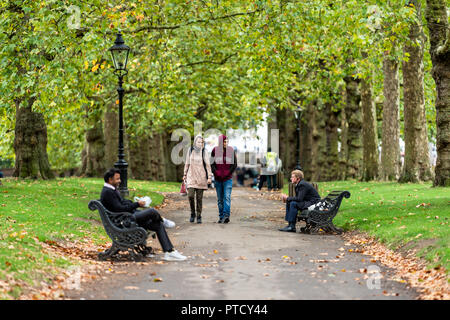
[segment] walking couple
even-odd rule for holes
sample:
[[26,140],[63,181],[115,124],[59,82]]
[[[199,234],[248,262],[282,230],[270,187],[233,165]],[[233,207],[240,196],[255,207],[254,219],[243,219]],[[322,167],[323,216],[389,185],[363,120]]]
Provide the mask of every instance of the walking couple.
[[224,135],[219,135],[219,145],[214,148],[211,153],[212,162],[210,162],[210,158],[204,147],[204,140],[201,135],[197,135],[194,140],[193,148],[192,146],[187,155],[184,170],[184,174],[183,179],[186,184],[191,211],[190,222],[193,223],[197,217],[197,223],[202,223],[202,205],[203,193],[212,182],[212,178],[214,175],[214,186],[216,190],[219,215],[219,219],[218,223],[226,223],[230,222],[231,195],[232,187],[232,175],[237,166],[237,158],[234,149],[228,145],[228,138]]

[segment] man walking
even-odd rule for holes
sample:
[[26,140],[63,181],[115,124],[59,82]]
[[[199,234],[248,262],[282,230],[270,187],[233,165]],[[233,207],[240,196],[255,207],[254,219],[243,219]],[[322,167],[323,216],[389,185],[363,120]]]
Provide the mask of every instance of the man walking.
[[289,197],[283,193],[282,198],[283,202],[286,202],[286,211],[285,220],[289,223],[286,227],[279,229],[280,231],[291,232],[297,232],[295,227],[297,218],[298,210],[303,210],[316,203],[320,201],[320,196],[317,191],[312,185],[307,182],[303,180],[304,176],[303,172],[299,170],[294,170],[291,174],[291,181],[295,186],[295,196]]
[[212,161],[211,168],[215,178],[214,185],[216,190],[217,196],[219,215],[219,219],[218,223],[229,223],[230,221],[231,198],[232,184],[232,175],[237,166],[237,157],[233,148],[228,145],[228,138],[224,135],[219,135],[219,145],[214,148],[211,153]]

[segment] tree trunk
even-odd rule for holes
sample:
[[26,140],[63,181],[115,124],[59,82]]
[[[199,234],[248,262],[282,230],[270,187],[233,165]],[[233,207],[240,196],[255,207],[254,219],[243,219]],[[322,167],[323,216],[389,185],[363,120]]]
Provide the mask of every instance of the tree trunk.
[[[279,131],[279,155],[282,160],[283,166],[289,179],[290,176],[290,172],[295,169],[296,163],[296,121],[294,114],[291,110],[283,109],[284,110],[277,109],[276,113],[276,117],[278,125]],[[304,167],[302,161],[300,164]]]
[[136,141],[130,142],[130,156],[131,154],[129,165],[133,172],[132,178],[142,180],[151,180],[150,163],[151,159],[150,152],[151,148],[150,144],[151,140],[148,135],[136,137]]
[[345,109],[348,126],[347,137],[347,156],[346,179],[358,179],[361,177],[361,173],[363,156],[362,133],[362,114],[360,104],[361,99],[358,88],[359,80],[355,79],[352,77],[345,77],[346,87],[346,105]]
[[339,167],[338,144],[338,127],[339,123],[338,120],[338,116],[340,112],[332,110],[332,106],[329,102],[325,106],[325,111],[326,119],[325,123],[326,141],[326,162],[325,166],[327,172],[326,175],[326,181],[332,181],[337,180],[339,176]]
[[386,180],[398,180],[400,171],[400,164],[399,131],[399,97],[398,62],[390,57],[388,53],[385,51],[383,63],[384,83],[383,93],[385,98],[383,106],[382,135],[381,166],[381,179]]
[[82,160],[84,171],[80,173],[90,177],[102,177],[105,171],[105,167],[104,156],[105,155],[104,148],[105,144],[103,134],[102,123],[103,122],[99,121],[91,128],[86,131],[86,142],[85,148],[83,153],[84,157]]
[[168,132],[163,134],[163,140],[164,142],[162,155],[164,163],[164,170],[166,178],[166,181],[181,181],[182,175],[177,167],[184,166],[184,164],[179,165],[175,165],[171,160],[171,152],[173,148],[180,142],[176,141],[171,141],[171,136],[172,132]]
[[13,174],[14,177],[35,179],[39,178],[46,179],[53,179],[54,175],[50,168],[47,152],[47,129],[43,114],[32,111],[32,106],[35,100],[34,98],[29,98],[27,107],[20,107],[20,101],[16,101],[16,113],[15,136],[14,142],[15,158],[15,170]]
[[318,167],[319,151],[320,135],[321,137],[320,130],[318,124],[318,117],[317,102],[314,102],[309,108],[309,116],[308,114],[309,120],[308,124],[309,130],[309,138],[308,138],[310,146],[310,158],[311,160],[309,164],[309,171],[308,175],[310,181],[317,182],[320,176],[320,168]]
[[447,12],[446,0],[427,0],[426,17],[430,34],[430,52],[433,65],[432,74],[436,84],[437,93],[436,102],[436,121],[437,133],[436,137],[437,157],[435,172],[434,186],[450,186],[450,36]]
[[313,142],[316,146],[315,151],[317,155],[315,158],[315,170],[312,181],[316,182],[321,181],[328,181],[327,173],[328,175],[327,162],[327,157],[328,159],[327,150],[326,120],[325,122],[326,117],[324,108],[326,106],[319,106],[321,107],[315,110],[316,130],[314,137],[314,142]]
[[[346,180],[346,173],[348,154],[348,147],[347,143],[348,137],[348,123],[347,121],[345,109],[340,113],[340,134],[339,136],[340,140],[339,163],[339,172],[338,179],[342,180]],[[346,95],[344,90],[344,101],[346,101]]]
[[311,127],[311,115],[312,109],[311,105],[307,105],[306,110],[302,114],[302,118],[300,129],[300,161],[304,174],[305,180],[310,181],[312,176],[311,171],[312,158],[311,157],[312,140]]
[[104,116],[104,137],[105,145],[104,149],[105,151],[104,162],[107,169],[114,167],[114,163],[118,160],[118,137],[119,123],[118,114],[115,101],[112,103],[107,105],[106,110]]
[[405,151],[405,159],[403,171],[399,181],[404,182],[414,182],[430,180],[432,177],[430,165],[430,160],[428,148],[428,139],[425,113],[424,90],[424,67],[423,63],[424,49],[424,34],[420,22],[422,21],[421,16],[420,1],[414,0],[413,2],[416,8],[419,23],[413,22],[410,27],[409,36],[410,43],[407,43],[404,48],[405,55],[409,57],[408,61],[403,61],[403,69],[404,111],[404,129]]
[[375,105],[372,96],[372,87],[371,78],[361,80],[361,99],[363,118],[363,166],[362,179],[365,181],[375,180],[378,176],[379,159],[378,154],[378,142],[377,129]]

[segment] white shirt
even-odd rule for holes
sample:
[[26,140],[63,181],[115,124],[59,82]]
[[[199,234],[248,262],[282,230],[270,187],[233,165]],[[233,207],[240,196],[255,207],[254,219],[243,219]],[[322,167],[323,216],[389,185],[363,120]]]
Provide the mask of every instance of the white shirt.
[[116,190],[116,188],[108,183],[105,182],[104,185],[104,187],[110,188],[111,189]]

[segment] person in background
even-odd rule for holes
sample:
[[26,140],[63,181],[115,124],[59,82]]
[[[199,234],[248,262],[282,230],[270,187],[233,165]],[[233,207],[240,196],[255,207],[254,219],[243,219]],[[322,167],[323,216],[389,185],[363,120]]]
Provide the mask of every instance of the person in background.
[[208,154],[204,147],[204,140],[201,135],[197,135],[194,139],[194,143],[187,155],[184,170],[183,180],[185,181],[191,210],[190,222],[193,223],[196,216],[198,224],[202,223],[202,219],[201,215],[202,211],[202,206],[203,192],[208,189],[208,185],[211,185],[212,172]]
[[271,151],[271,148],[269,147],[267,152],[261,161],[261,172],[259,184],[257,189],[261,190],[265,181],[267,180],[268,191],[275,190],[277,189],[277,175],[279,168],[279,159],[277,153]]
[[212,160],[211,166],[215,181],[214,182],[217,195],[217,199],[219,214],[219,219],[218,223],[230,223],[231,197],[232,187],[233,183],[232,176],[237,166],[237,158],[235,150],[232,147],[228,146],[228,138],[224,135],[219,135],[219,145],[214,148],[211,153]]

